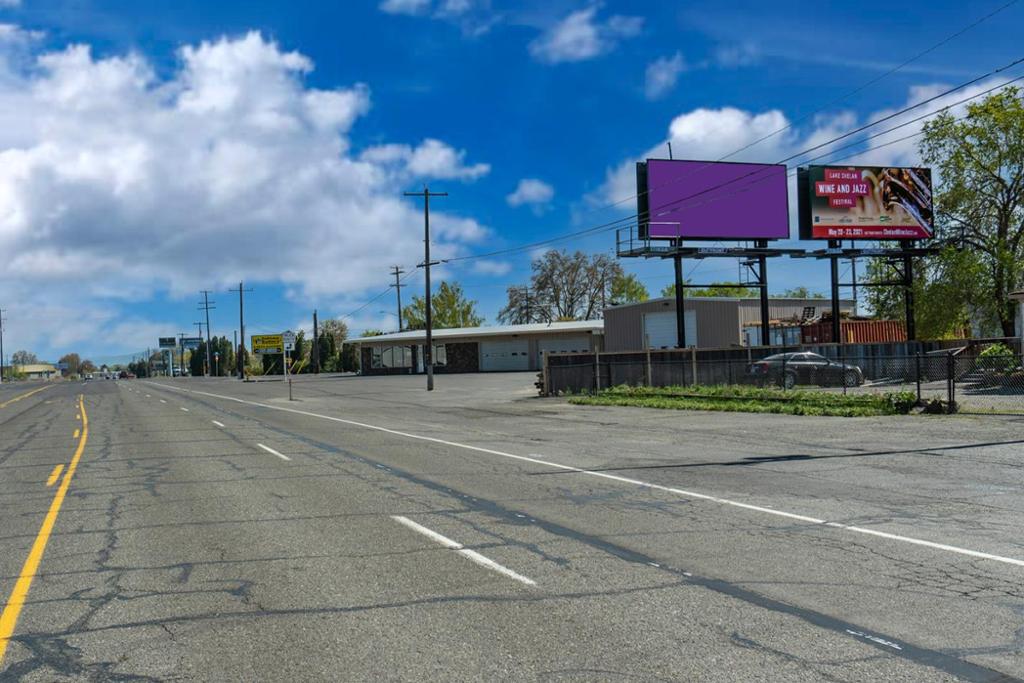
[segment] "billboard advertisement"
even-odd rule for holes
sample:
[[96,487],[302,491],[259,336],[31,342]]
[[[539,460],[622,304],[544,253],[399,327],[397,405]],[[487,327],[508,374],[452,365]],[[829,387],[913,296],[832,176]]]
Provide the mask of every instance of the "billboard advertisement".
[[638,207],[641,239],[730,240],[736,241],[782,239],[789,238],[789,217],[787,187],[787,169],[786,165],[680,160],[650,159],[637,165]]
[[177,339],[174,337],[160,337],[158,341],[159,341],[159,349],[175,349],[177,346]]
[[934,230],[931,171],[927,168],[844,166],[811,166],[798,172],[798,194],[800,202],[800,239],[858,240],[911,240],[932,238]]
[[201,337],[184,337],[181,341],[183,348],[191,350],[195,350],[199,348],[203,340]]

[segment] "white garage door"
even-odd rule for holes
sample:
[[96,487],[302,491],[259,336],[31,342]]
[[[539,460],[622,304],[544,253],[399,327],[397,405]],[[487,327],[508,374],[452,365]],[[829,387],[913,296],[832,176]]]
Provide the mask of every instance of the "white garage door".
[[481,359],[480,367],[482,371],[524,371],[529,370],[529,341],[512,340],[514,341],[482,341],[480,345]]
[[590,351],[590,336],[578,336],[580,337],[562,338],[542,339],[538,341],[538,368],[542,367],[544,353],[586,352]]
[[[674,311],[666,312],[648,313],[644,315],[644,333],[647,347],[656,349],[665,348],[676,348],[677,342],[676,315]],[[697,346],[697,329],[696,310],[685,310],[685,334],[686,346]]]

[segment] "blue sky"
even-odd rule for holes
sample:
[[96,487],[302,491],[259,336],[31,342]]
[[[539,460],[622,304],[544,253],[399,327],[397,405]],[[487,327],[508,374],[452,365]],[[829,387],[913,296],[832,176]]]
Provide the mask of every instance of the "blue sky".
[[[255,289],[247,301],[248,333],[269,332],[302,324],[316,307],[322,318],[350,313],[387,287],[392,263],[410,267],[420,254],[420,207],[400,194],[426,184],[450,196],[436,201],[439,255],[462,256],[512,247],[598,225],[630,213],[630,201],[613,210],[601,207],[631,195],[629,165],[672,140],[678,158],[717,158],[789,122],[797,126],[738,157],[767,163],[1019,57],[1024,4],[1016,4],[934,52],[839,103],[826,105],[1005,4],[997,2],[908,2],[873,10],[863,3],[502,2],[481,0],[385,0],[381,2],[179,2],[165,3],[0,0],[0,246],[14,260],[0,276],[0,308],[7,309],[5,351],[27,348],[48,359],[70,350],[97,357],[135,352],[165,334],[195,330],[197,289],[216,290],[213,333],[230,335],[237,326],[237,306],[227,287],[243,278]],[[490,322],[503,303],[505,288],[528,279],[531,250],[445,267],[437,277],[459,280]],[[771,270],[774,290],[800,285],[827,290],[825,264],[779,261]],[[347,320],[353,329],[396,326],[390,292]],[[626,261],[654,293],[672,278],[669,263]],[[706,262],[694,267],[693,280],[736,279],[735,261]],[[864,160],[912,163],[913,142],[865,152]],[[614,235],[607,232],[556,246],[593,252],[614,249]],[[407,279],[406,297],[423,289],[419,273]]]

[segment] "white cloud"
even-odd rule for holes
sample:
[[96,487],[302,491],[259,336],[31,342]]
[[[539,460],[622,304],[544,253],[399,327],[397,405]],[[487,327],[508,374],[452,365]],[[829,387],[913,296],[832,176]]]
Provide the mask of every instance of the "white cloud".
[[393,14],[415,15],[424,13],[430,8],[431,0],[385,0],[379,4],[379,9],[383,12]]
[[476,163],[468,166],[464,164],[465,150],[457,150],[443,142],[435,139],[427,139],[415,147],[402,144],[387,144],[368,148],[361,154],[360,159],[388,168],[397,175],[412,178],[432,178],[470,181],[475,180],[489,173],[491,165],[484,163]]
[[[118,318],[122,300],[143,300],[164,289],[176,297],[245,280],[281,283],[301,297],[356,298],[386,280],[387,266],[421,259],[420,207],[402,198],[395,179],[430,178],[474,180],[489,171],[488,164],[465,164],[466,152],[431,138],[414,148],[384,145],[382,149],[398,149],[397,162],[351,153],[350,130],[370,107],[370,88],[361,84],[326,91],[305,86],[303,78],[314,66],[306,56],[283,50],[257,33],[181,48],[179,70],[165,78],[158,77],[146,59],[136,54],[98,58],[84,45],[38,55],[33,69],[0,72],[0,248],[6,264],[0,275],[0,291],[21,304],[7,316],[18,319],[24,346],[93,343],[108,321]],[[475,220],[446,213],[439,204],[433,215],[436,254],[440,259],[459,255],[488,234]],[[49,316],[37,314],[55,301],[74,302]]]
[[661,57],[648,65],[645,72],[645,94],[648,100],[655,100],[665,95],[675,87],[679,76],[686,68],[685,62],[680,52],[676,52],[672,57]]
[[[795,124],[780,110],[774,109],[761,112],[751,112],[732,107],[695,109],[677,116],[670,122],[667,138],[672,144],[673,156],[678,159],[715,160],[727,157],[729,161],[775,163],[808,149],[822,147],[788,161],[789,166],[797,164],[857,163],[875,165],[912,165],[920,163],[917,147],[920,138],[910,137],[920,131],[925,121],[909,122],[913,119],[939,110],[965,98],[979,94],[999,84],[998,79],[992,79],[939,98],[934,102],[896,117],[860,135],[835,142],[831,140],[870,121],[874,121],[944,92],[949,86],[938,84],[909,87],[906,100],[897,106],[860,117],[848,111],[817,114],[808,122]],[[635,212],[635,201],[618,202],[636,195],[635,162],[648,158],[668,158],[666,145],[663,141],[643,153],[625,160],[607,170],[604,183],[594,192],[585,197],[585,205],[591,208],[617,203],[616,209]],[[868,141],[865,136],[878,134],[903,123],[908,125]],[[790,206],[795,207],[795,181],[790,180]],[[967,105],[959,105],[949,110],[955,115],[962,114]]]
[[528,45],[529,53],[539,61],[550,64],[585,61],[607,53],[613,50],[621,39],[633,37],[639,34],[643,26],[643,18],[637,17],[615,15],[602,22],[597,20],[598,5],[592,5],[581,10],[575,11],[550,27]]
[[719,66],[725,68],[736,68],[750,65],[758,61],[760,57],[760,51],[755,44],[748,43],[741,44],[723,45],[716,48],[714,52],[714,62]]
[[552,186],[539,179],[531,178],[524,178],[519,181],[515,191],[505,197],[507,202],[512,207],[527,205],[532,207],[536,213],[542,212],[550,203],[554,196],[554,190]]
[[506,261],[500,261],[480,259],[473,262],[473,271],[482,275],[502,276],[508,274],[512,268],[512,264]]

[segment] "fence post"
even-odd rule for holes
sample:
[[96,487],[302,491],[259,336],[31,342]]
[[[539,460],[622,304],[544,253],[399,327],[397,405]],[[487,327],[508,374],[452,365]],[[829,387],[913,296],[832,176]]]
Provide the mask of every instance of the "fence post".
[[594,355],[595,380],[596,390],[599,391],[601,390],[601,383],[600,360],[600,352],[595,350]]
[[695,346],[691,346],[691,372],[692,384],[696,387],[698,383],[697,378],[697,361],[696,356],[697,350]]
[[955,361],[953,351],[947,351],[947,396],[948,412],[951,413],[955,412]]
[[653,387],[652,364],[650,347],[648,346],[646,350],[646,383],[648,387]]
[[916,382],[917,402],[918,406],[922,404],[921,370],[921,354],[919,349],[915,355],[916,375]]

